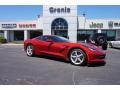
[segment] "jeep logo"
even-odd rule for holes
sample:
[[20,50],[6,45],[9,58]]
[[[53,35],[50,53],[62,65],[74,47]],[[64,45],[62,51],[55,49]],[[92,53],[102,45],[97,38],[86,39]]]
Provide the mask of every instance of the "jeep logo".
[[91,28],[103,28],[103,23],[96,23],[92,22],[89,26]]
[[63,8],[58,8],[50,7],[49,9],[50,13],[70,13],[70,8],[65,7]]

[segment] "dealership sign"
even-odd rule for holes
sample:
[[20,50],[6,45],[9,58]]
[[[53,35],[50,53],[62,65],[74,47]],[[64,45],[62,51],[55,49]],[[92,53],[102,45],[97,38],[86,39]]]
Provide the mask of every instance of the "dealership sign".
[[18,24],[19,28],[36,28],[36,24],[19,24],[19,26]]
[[108,24],[109,28],[118,27],[120,27],[120,22],[109,21]]
[[2,28],[17,28],[17,24],[1,24]]
[[89,26],[91,28],[103,28],[103,23],[96,23],[92,22]]
[[70,8],[65,7],[63,8],[58,8],[50,7],[49,9],[50,13],[70,13]]

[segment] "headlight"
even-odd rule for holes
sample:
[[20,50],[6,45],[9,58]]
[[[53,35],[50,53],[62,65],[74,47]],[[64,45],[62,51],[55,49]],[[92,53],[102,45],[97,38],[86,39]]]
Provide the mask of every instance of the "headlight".
[[86,45],[84,45],[84,46],[92,51],[96,51],[96,49]]
[[87,47],[92,51],[96,51],[96,49],[95,48]]

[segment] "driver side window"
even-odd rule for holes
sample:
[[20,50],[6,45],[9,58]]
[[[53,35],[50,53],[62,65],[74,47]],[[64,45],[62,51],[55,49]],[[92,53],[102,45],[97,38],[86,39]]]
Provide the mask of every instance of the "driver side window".
[[45,41],[50,40],[52,39],[48,36],[43,36],[42,40]]

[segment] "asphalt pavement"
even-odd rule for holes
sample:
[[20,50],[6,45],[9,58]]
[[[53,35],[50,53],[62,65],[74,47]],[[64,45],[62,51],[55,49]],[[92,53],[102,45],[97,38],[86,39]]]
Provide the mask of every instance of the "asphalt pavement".
[[107,64],[104,66],[90,66],[92,67],[84,66],[76,66],[72,65],[69,63],[62,60],[54,59],[56,58],[44,57],[28,57],[24,51],[23,46],[21,45],[0,45],[0,84],[3,85],[120,85],[120,50],[116,49],[110,49],[110,48],[105,52],[107,53],[106,60]]

